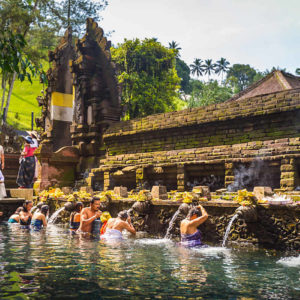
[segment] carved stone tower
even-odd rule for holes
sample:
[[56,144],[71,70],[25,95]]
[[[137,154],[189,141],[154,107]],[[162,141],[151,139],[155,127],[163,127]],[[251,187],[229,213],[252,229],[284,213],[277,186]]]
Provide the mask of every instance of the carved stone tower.
[[72,139],[73,145],[78,145],[82,156],[101,155],[102,137],[103,133],[110,124],[120,120],[121,111],[120,106],[120,90],[115,73],[115,65],[111,62],[110,47],[110,43],[103,35],[103,30],[91,19],[87,19],[86,30],[86,34],[76,42],[76,60],[71,63],[71,70],[73,74],[73,82],[75,89],[75,95],[73,121],[71,129]]

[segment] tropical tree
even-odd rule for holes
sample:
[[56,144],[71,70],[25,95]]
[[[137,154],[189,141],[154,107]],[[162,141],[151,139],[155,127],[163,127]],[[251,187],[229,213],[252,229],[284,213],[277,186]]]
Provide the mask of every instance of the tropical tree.
[[216,66],[212,61],[212,59],[208,59],[206,60],[205,61],[205,65],[204,63],[203,68],[205,75],[208,75],[208,81],[210,80],[210,76],[213,71],[214,71]]
[[177,54],[176,56],[177,58],[180,57],[180,53],[178,52],[183,48],[179,47],[179,44],[175,41],[171,41],[173,42],[169,43],[169,49],[171,49],[175,50]]
[[222,78],[221,76],[222,83],[223,81],[223,74],[227,72],[229,70],[229,66],[230,64],[226,59],[222,57],[219,61],[216,62],[216,65],[215,72],[217,75],[221,74]]
[[210,105],[211,104],[220,103],[225,101],[232,97],[232,91],[230,87],[223,86],[219,85],[218,80],[212,80],[206,83],[198,80],[191,80],[191,85],[192,89],[191,96],[187,102],[189,108],[204,106]]
[[[234,65],[230,67],[227,73],[227,80],[231,86],[235,89],[235,92],[239,92],[243,90],[253,83],[254,83],[255,77],[257,75],[257,71],[248,64],[247,65],[241,64],[234,64]],[[256,79],[260,79],[257,76]]]
[[175,69],[175,52],[171,49],[166,48],[154,39],[146,39],[142,41],[138,39],[126,40],[122,44],[118,44],[117,48],[111,48],[112,60],[118,65],[118,79],[122,86],[122,104],[126,109],[125,119],[129,119],[146,116],[151,114],[164,112],[174,110],[175,108],[174,100],[177,99],[177,91],[179,87],[180,80]]
[[195,58],[193,62],[190,66],[191,70],[191,72],[194,76],[196,74],[197,78],[198,77],[203,75],[204,68],[202,67],[204,67],[202,63],[204,62],[201,59],[197,58]]
[[300,68],[297,68],[295,71],[296,74],[299,75],[300,75]]
[[190,93],[190,84],[189,86],[190,78],[190,69],[188,65],[182,60],[180,58],[176,58],[176,70],[178,75],[181,80],[180,85],[180,90],[186,94]]

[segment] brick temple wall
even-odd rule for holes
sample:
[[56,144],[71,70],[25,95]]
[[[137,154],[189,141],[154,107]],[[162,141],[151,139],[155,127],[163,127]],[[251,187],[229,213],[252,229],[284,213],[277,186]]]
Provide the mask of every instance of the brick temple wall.
[[[295,188],[299,183],[300,131],[300,88],[283,92],[274,93],[236,101],[227,102],[211,106],[191,109],[175,112],[154,115],[139,119],[116,123],[108,129],[103,137],[107,150],[105,158],[101,159],[99,168],[93,169],[91,175],[91,181],[101,177],[104,182],[104,188],[110,188],[111,180],[117,170],[124,170],[124,177],[128,177],[129,173],[135,172],[136,183],[141,182],[145,179],[145,169],[160,166],[164,168],[176,166],[173,176],[179,190],[185,190],[187,178],[186,166],[194,164],[211,166],[212,172],[219,164],[224,170],[224,185],[227,186],[234,181],[234,169],[237,163],[248,163],[258,158],[267,161],[269,165],[277,163],[280,183],[276,187],[290,190]],[[123,168],[136,167],[129,170]]]

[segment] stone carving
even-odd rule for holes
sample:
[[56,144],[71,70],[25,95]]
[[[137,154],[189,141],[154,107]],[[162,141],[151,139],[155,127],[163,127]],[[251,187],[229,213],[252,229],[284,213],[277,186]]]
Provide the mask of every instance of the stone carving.
[[91,19],[87,19],[86,34],[76,42],[76,51],[77,59],[72,62],[71,69],[74,77],[75,97],[73,123],[71,128],[73,144],[79,146],[82,141],[88,146],[79,148],[88,155],[97,154],[99,146],[102,144],[102,134],[112,122],[119,121],[121,113],[120,104],[120,91],[115,73],[115,65],[111,62],[110,47],[110,43],[103,34],[103,30]]

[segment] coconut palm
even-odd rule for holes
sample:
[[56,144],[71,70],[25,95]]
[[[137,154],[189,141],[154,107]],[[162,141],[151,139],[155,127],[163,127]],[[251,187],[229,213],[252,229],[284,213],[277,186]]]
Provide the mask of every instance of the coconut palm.
[[206,61],[205,59],[205,64],[203,66],[204,69],[203,69],[205,73],[205,76],[207,73],[208,77],[208,82],[210,78],[209,77],[213,71],[214,71],[216,66],[212,61],[212,59],[207,59]]
[[182,49],[176,41],[171,41],[173,42],[169,43],[169,49],[173,49],[175,50],[177,54],[176,53],[176,57],[180,57],[179,51]]
[[300,68],[297,68],[295,72],[297,75],[300,75]]
[[202,76],[203,74],[204,69],[203,68],[203,64],[202,66],[203,61],[201,59],[195,58],[193,62],[190,66],[191,70],[191,72],[194,76],[195,73],[197,77]]
[[229,70],[229,66],[230,64],[226,59],[222,57],[219,61],[216,62],[216,67],[215,72],[217,75],[221,74],[221,79],[223,83],[223,74],[227,72]]

